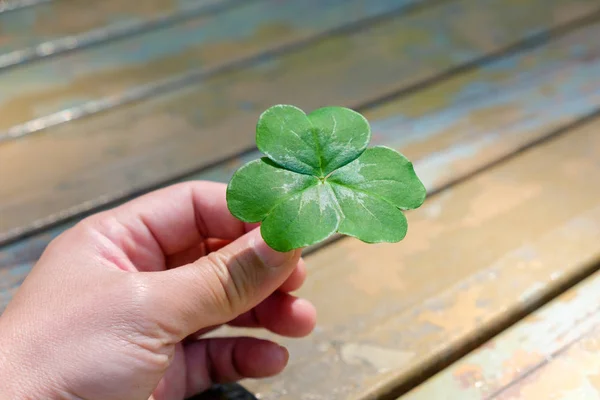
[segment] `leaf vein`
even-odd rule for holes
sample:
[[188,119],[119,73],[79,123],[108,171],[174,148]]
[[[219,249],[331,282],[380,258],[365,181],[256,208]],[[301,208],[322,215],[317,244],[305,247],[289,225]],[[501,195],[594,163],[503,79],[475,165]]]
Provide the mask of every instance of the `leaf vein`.
[[345,184],[343,184],[339,182],[332,182],[330,183],[335,184],[344,187],[353,191],[359,192],[370,196],[376,198],[389,204],[395,208],[396,208],[401,211],[401,208],[397,206],[390,201],[379,195],[368,191],[363,189],[358,188]]
[[284,202],[288,201],[289,199],[298,194],[302,193],[316,185],[319,182],[314,182],[314,183],[301,190],[292,193],[281,198],[281,200],[274,205],[274,206],[270,208],[268,212],[265,213],[265,217],[263,219],[270,215],[275,208]]
[[331,114],[331,115],[333,122],[332,132],[332,136],[336,136],[337,122],[337,121],[334,114]]
[[319,169],[322,177],[324,173],[323,168],[323,157],[318,138],[318,134],[316,130],[313,125],[311,130],[315,141],[315,146],[318,159],[319,163]]
[[336,211],[338,211],[341,218],[344,219],[345,219],[345,213],[344,213],[338,198],[337,197],[330,184],[328,182],[327,186],[330,192],[330,195],[334,201],[337,209]]

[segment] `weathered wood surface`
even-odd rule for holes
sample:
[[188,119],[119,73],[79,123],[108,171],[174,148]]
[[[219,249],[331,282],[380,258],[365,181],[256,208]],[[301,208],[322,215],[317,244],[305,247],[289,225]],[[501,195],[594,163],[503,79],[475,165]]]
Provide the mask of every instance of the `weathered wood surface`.
[[[594,223],[595,214],[584,212],[598,200],[598,187],[588,190],[581,178],[599,172],[587,168],[598,156],[597,137],[584,141],[580,132],[540,147],[442,194],[429,200],[424,208],[409,214],[411,232],[405,241],[397,245],[369,246],[347,239],[322,249],[308,258],[311,276],[303,293],[317,304],[320,314],[318,331],[311,339],[288,343],[292,348],[292,365],[283,378],[268,382],[272,385],[249,382],[248,387],[262,393],[264,398],[308,398],[348,398],[364,388],[398,384],[448,352],[458,349],[482,325],[494,323],[505,309],[519,308],[518,296],[534,286],[540,289],[533,297],[551,287],[551,277],[556,285],[577,271],[595,242],[593,233],[578,225],[578,218]],[[369,117],[374,119],[374,142],[395,145],[416,161],[416,169],[423,177],[431,192],[548,134],[559,127],[595,110],[600,102],[598,51],[592,44],[598,28],[592,27],[570,34],[557,42],[487,65],[370,112]],[[57,229],[3,249],[0,255],[2,300],[7,301],[50,238],[61,230]],[[209,170],[192,178],[225,180],[242,159],[237,159],[229,165]],[[562,254],[554,239],[563,235],[572,239],[565,245],[578,254]],[[544,263],[547,247],[561,253],[547,255],[556,262]],[[520,269],[532,264],[538,269],[530,276]],[[481,299],[481,310],[472,305]],[[395,135],[406,128],[407,136]],[[511,229],[522,226],[516,235]],[[387,357],[381,350],[391,351]]]
[[[318,330],[309,339],[284,341],[292,348],[292,364],[284,376],[262,382],[244,382],[264,399],[365,399],[392,392],[452,356],[463,354],[474,340],[502,327],[525,310],[591,270],[594,263],[600,261],[600,186],[592,183],[600,173],[600,120],[596,119],[573,130],[557,134],[565,126],[600,110],[600,26],[593,25],[570,32],[551,42],[456,74],[441,82],[367,110],[367,117],[373,121],[374,141],[398,148],[413,160],[430,193],[442,191],[409,216],[410,233],[405,241],[392,245],[368,245],[346,238],[307,257],[311,277],[300,293],[315,302],[320,313]],[[335,37],[291,54],[259,63],[253,69],[225,73],[188,90],[175,91],[160,98],[68,124],[0,145],[0,195],[14,196],[0,206],[0,225],[20,212],[33,214],[28,223],[10,221],[16,227],[43,224],[160,182],[228,155],[222,141],[230,139],[243,150],[243,139],[251,142],[257,113],[276,99],[277,89],[292,102],[308,109],[332,102],[356,106],[427,79],[531,35],[527,22],[541,30],[583,17],[600,2],[546,1],[543,6],[558,7],[545,15],[540,2],[464,1],[447,4],[467,4],[422,29],[414,21],[409,30],[391,29],[396,19],[351,35]],[[0,249],[0,312],[50,239],[67,227],[66,223]],[[242,162],[259,155],[251,151],[184,178],[225,181]],[[536,393],[509,386],[520,377],[515,375],[498,387],[506,394]],[[403,17],[405,22],[424,14],[438,19],[442,4]],[[500,30],[498,36],[473,35],[472,24],[487,16],[481,32]],[[55,161],[68,165],[61,182],[51,168]],[[589,294],[575,312],[583,319],[593,298]],[[37,149],[24,164],[16,157],[5,163],[5,155],[27,155],[26,149]],[[425,36],[419,48],[408,43],[434,27],[437,36]],[[17,168],[22,176],[35,178],[22,186],[12,177]],[[523,369],[535,368],[541,356],[526,357]],[[386,42],[385,35],[413,32],[402,44],[400,35]],[[512,5],[521,11],[510,16],[497,10]],[[466,52],[453,55],[439,52],[446,46]],[[398,53],[409,54],[411,60],[398,62]],[[448,32],[463,32],[436,44]],[[370,67],[374,56],[383,65]],[[229,129],[238,127],[236,135],[226,136]],[[307,65],[308,55],[320,65]],[[495,4],[497,15],[485,13]],[[522,153],[514,154],[533,144],[538,145]],[[410,76],[400,81],[393,73]],[[13,188],[3,193],[5,182]],[[589,360],[576,354],[574,360]],[[55,197],[51,189],[62,189]],[[327,79],[318,80],[321,70]],[[214,102],[204,96],[218,96]],[[198,133],[212,136],[196,138]]]
[[[384,15],[405,10],[408,6],[425,0],[311,0],[304,1],[256,0],[239,2],[239,4],[215,15],[203,14],[180,23],[111,41],[57,57],[51,57],[5,71],[0,75],[0,130],[15,133],[14,125],[66,109],[84,105],[90,101],[101,99],[110,103],[119,102],[131,96],[136,97],[149,88],[143,85],[159,86],[158,92],[173,85],[172,79],[191,73],[197,74],[215,69],[271,49],[288,46],[322,34],[327,31],[371,17]],[[579,2],[591,2],[591,0],[572,0]],[[130,3],[132,10],[139,6]],[[112,0],[116,8],[120,2]]]
[[[399,399],[406,400],[451,400],[518,399],[545,400],[600,399],[600,359],[598,355],[600,350],[600,273],[597,272],[586,280],[569,290],[459,361]],[[588,232],[598,236],[598,229]],[[600,256],[594,260],[600,263]]]
[[598,356],[600,349],[600,325],[596,325],[595,329],[572,345],[565,348],[552,359],[535,371],[528,377],[516,383],[494,398],[500,400],[534,400],[545,398],[556,400],[569,400],[573,399],[592,400],[600,399],[600,360]]
[[116,0],[93,1],[79,0],[38,1],[35,6],[18,8],[10,12],[0,13],[0,69],[88,45],[112,39],[175,20],[184,19],[187,15],[217,10],[232,3],[236,3],[236,0],[140,0],[129,3]]
[[[536,29],[590,13],[592,1],[584,3],[564,1],[553,11],[561,17],[557,19],[549,13],[529,13],[530,17],[523,17],[522,10],[503,7],[504,1],[493,0],[483,3],[476,0],[466,0],[426,9],[348,36],[334,37],[307,48],[258,65],[250,69],[216,76],[199,85],[104,114],[73,121],[47,130],[43,133],[0,144],[0,181],[0,240],[17,235],[29,228],[46,224],[209,164],[253,145],[257,114],[275,102],[290,102],[309,110],[325,104],[341,104],[355,107],[390,91],[401,89],[436,76],[440,73],[515,42]],[[458,103],[471,91],[497,90],[493,81],[502,80],[506,71],[514,70],[520,64],[500,63],[486,74],[488,80],[475,77],[476,83],[457,81],[447,89],[451,91],[436,99],[426,94],[415,101],[414,110],[388,109],[386,117],[396,116],[394,125],[386,128],[382,139],[400,137],[398,133],[411,128],[410,121],[425,103],[442,105],[456,95]],[[488,32],[497,32],[495,40],[470,36],[463,28],[477,23],[483,16],[489,16]],[[551,58],[543,61],[553,65],[561,62],[559,57]],[[564,47],[559,53],[563,58],[574,50]],[[578,43],[584,49],[598,41]],[[534,63],[524,60],[524,71]],[[430,124],[429,135],[436,129]],[[536,0],[526,3],[540,5]],[[396,57],[400,52],[408,57]],[[409,135],[418,141],[416,133]]]
[[600,261],[600,185],[592,185],[589,177],[600,176],[600,120],[596,119],[593,123],[558,137],[428,200],[424,207],[409,214],[409,234],[404,242],[391,245],[368,245],[353,239],[343,239],[307,257],[310,278],[299,294],[313,301],[319,311],[318,329],[308,340],[283,340],[291,349],[291,364],[281,377],[264,381],[248,381],[244,384],[264,399],[375,399],[424,374],[450,356],[459,354],[473,341],[506,324],[530,305],[581,274],[591,263]]

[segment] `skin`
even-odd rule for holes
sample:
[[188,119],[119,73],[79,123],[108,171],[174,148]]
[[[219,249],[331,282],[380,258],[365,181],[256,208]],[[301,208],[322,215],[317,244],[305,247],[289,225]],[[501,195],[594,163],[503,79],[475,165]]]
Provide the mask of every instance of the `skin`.
[[299,250],[283,253],[272,250],[263,242],[258,228],[238,221],[228,211],[225,199],[225,185],[211,182],[188,182],[150,193],[118,207],[86,218],[51,242],[0,318],[0,397],[15,399],[35,398],[105,400],[128,399],[179,400],[204,391],[213,384],[275,375],[282,371],[288,360],[287,350],[272,342],[249,337],[207,338],[203,335],[222,325],[262,328],[283,336],[300,337],[308,335],[315,327],[315,310],[309,302],[289,294],[302,285],[306,274]]

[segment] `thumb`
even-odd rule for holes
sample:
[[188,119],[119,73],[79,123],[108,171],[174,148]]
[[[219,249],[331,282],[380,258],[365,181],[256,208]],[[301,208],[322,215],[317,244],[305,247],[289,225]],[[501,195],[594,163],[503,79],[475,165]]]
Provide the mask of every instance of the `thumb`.
[[273,250],[265,243],[260,234],[259,227],[217,251],[211,253],[190,264],[177,268],[147,275],[150,287],[151,311],[157,322],[180,340],[203,328],[225,323],[256,306],[274,292],[293,272],[301,256],[300,250],[283,253]]

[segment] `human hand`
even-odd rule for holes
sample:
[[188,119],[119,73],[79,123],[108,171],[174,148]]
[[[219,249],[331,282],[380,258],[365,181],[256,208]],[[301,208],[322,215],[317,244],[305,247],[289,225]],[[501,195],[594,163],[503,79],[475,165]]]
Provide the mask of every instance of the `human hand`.
[[153,192],[116,208],[88,217],[50,243],[0,319],[0,398],[127,399],[180,400],[206,390],[213,383],[235,381],[245,377],[259,378],[278,374],[287,364],[288,352],[273,342],[251,338],[203,338],[199,336],[221,325],[264,328],[278,334],[293,337],[307,336],[315,326],[315,312],[311,303],[288,294],[300,287],[306,275],[299,250],[282,254],[269,248],[261,238],[259,230],[232,217],[226,206],[225,185],[207,182],[189,182]]

